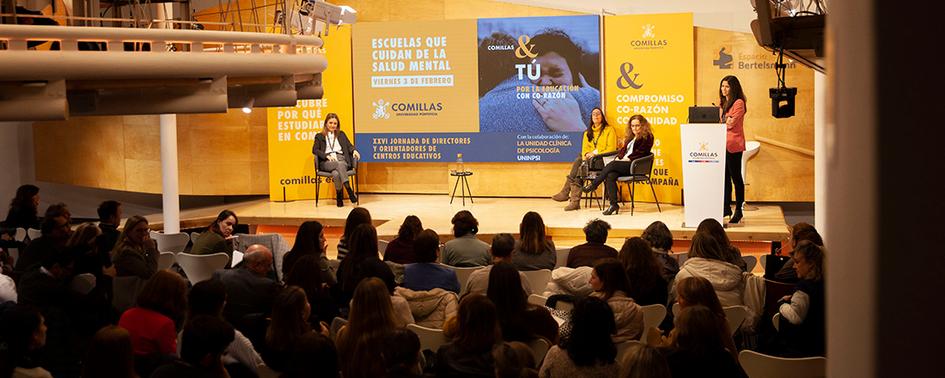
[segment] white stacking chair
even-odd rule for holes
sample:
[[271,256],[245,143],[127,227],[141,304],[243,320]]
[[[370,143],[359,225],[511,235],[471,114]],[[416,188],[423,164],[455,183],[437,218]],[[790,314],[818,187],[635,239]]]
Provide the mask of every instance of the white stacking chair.
[[544,306],[546,305],[548,297],[543,296],[538,294],[530,294],[528,298],[528,303],[535,305]]
[[745,262],[747,266],[747,272],[751,273],[756,265],[757,265],[757,259],[755,256],[751,255],[745,255],[747,256],[742,256],[742,258]]
[[189,233],[189,234],[191,241],[192,242],[196,242],[196,241],[199,237],[201,233],[199,232],[193,232]]
[[42,233],[41,230],[30,228],[28,229],[27,230],[27,236],[28,234],[30,240],[35,240],[40,237],[41,237]]
[[772,319],[772,323],[775,330],[780,331],[780,322],[782,318],[781,313],[777,313],[773,315]]
[[764,254],[759,257],[759,261],[761,265],[763,270],[767,269],[766,268],[767,256],[769,255],[765,254]]
[[191,284],[195,284],[202,281],[210,279],[215,271],[225,267],[229,259],[227,253],[218,253],[207,255],[197,255],[185,253],[178,253],[175,259],[177,263],[183,270]]
[[649,329],[652,328],[658,328],[659,325],[663,320],[668,312],[665,306],[661,304],[653,304],[651,305],[641,306],[643,313],[643,332],[641,333],[640,340],[644,340]]
[[644,345],[644,343],[640,341],[634,340],[629,340],[619,343],[615,344],[617,351],[616,360],[619,364],[623,359],[622,357],[631,350],[633,346],[637,345],[640,346]]
[[14,240],[21,242],[24,242],[27,236],[27,230],[23,228],[16,228],[14,238]]
[[551,271],[547,269],[540,269],[542,270],[521,271],[527,279],[531,288],[533,294],[542,294],[551,278]]
[[678,262],[679,266],[682,266],[688,258],[688,252],[683,252],[681,253],[677,253],[673,254],[676,258]]
[[473,272],[483,267],[458,267],[441,264],[441,265],[451,269],[456,273],[457,279],[460,285],[460,289],[459,293],[464,293],[468,283],[469,278]]
[[447,344],[448,340],[441,329],[430,328],[413,324],[408,324],[407,329],[418,335],[421,347],[421,351],[426,350],[430,350],[435,353],[441,345]]
[[536,363],[536,366],[540,366],[544,358],[551,346],[550,342],[544,338],[539,337],[528,342],[528,346],[529,346],[531,350]]
[[727,322],[730,328],[732,334],[733,336],[750,314],[745,306],[728,306],[723,308],[723,310],[725,313]]
[[183,252],[190,241],[190,236],[184,233],[165,234],[158,232],[151,232],[150,234],[151,238],[155,239],[157,243],[157,247],[159,251],[164,251],[178,253]]
[[384,256],[386,249],[390,242],[385,240],[378,239],[377,246],[378,244],[378,251],[381,256]]
[[329,328],[330,339],[334,340],[339,331],[343,326],[347,325],[348,321],[346,319],[339,317],[334,317]]
[[754,378],[815,378],[826,377],[826,357],[820,357],[790,358],[785,358],[767,355],[749,350],[744,350],[739,353],[739,361],[742,367],[749,377]]
[[570,253],[571,248],[567,248],[557,247],[556,250],[556,263],[555,268],[563,267],[567,265],[567,261]]
[[160,252],[158,260],[158,270],[162,270],[170,268],[174,263],[176,258],[175,253],[171,252]]

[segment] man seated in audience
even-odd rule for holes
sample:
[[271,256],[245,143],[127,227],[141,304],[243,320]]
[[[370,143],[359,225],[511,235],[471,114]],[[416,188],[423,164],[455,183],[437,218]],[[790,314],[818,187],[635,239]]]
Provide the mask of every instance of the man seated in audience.
[[583,230],[586,236],[586,243],[573,247],[569,253],[566,266],[572,268],[576,268],[582,266],[588,266],[593,267],[596,261],[603,258],[615,258],[619,255],[617,250],[605,244],[608,236],[608,230],[612,227],[606,222],[599,219],[593,219],[587,223]]
[[782,248],[782,256],[784,251],[792,258],[785,262],[779,271],[774,275],[774,280],[787,283],[797,283],[799,280],[795,267],[795,262],[793,258],[795,247],[803,241],[809,241],[818,246],[823,247],[824,243],[817,230],[811,225],[804,222],[800,222],[791,227],[790,234],[787,241]]
[[456,274],[452,269],[435,263],[439,255],[439,236],[430,228],[421,232],[413,241],[414,253],[418,263],[406,264],[404,276],[403,286],[414,291],[426,291],[439,288],[457,293],[461,289]]
[[101,203],[97,209],[99,220],[99,228],[102,232],[96,239],[99,251],[111,251],[114,247],[119,237],[120,233],[117,229],[120,223],[122,212],[120,201],[109,200]]
[[48,217],[44,218],[41,228],[42,236],[32,241],[16,262],[15,271],[15,275],[20,275],[37,268],[48,257],[63,253],[66,244],[71,234],[71,228],[69,227],[68,218],[63,215]]
[[235,333],[233,327],[221,319],[206,315],[200,315],[189,322],[185,328],[182,335],[180,353],[181,360],[160,367],[152,374],[150,378],[182,378],[229,377],[225,369],[221,358],[224,352],[234,339]]
[[260,328],[265,329],[265,317],[271,312],[273,299],[277,294],[280,288],[279,284],[268,277],[272,264],[273,257],[271,252],[265,245],[253,244],[246,249],[243,260],[237,269],[229,269],[219,270],[214,273],[214,278],[221,280],[225,285],[227,294],[227,301],[223,312],[225,319],[235,326],[255,343],[260,343],[264,333],[260,334]]
[[[515,241],[511,234],[505,233],[501,233],[494,236],[491,246],[489,250],[492,257],[493,264],[497,264],[501,262],[507,262],[511,263],[511,255],[514,248]],[[492,264],[479,269],[471,273],[468,279],[467,284],[460,295],[461,297],[472,293],[486,295],[488,289],[489,273],[491,272]],[[521,272],[519,272],[523,290],[527,293],[532,293],[531,289],[526,276]]]

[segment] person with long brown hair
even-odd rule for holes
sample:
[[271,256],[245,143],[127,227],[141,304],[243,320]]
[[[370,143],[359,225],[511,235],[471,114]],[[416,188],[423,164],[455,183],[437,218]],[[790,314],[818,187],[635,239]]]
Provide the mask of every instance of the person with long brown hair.
[[685,278],[692,277],[702,277],[711,282],[722,306],[739,306],[744,305],[743,295],[745,290],[746,280],[745,276],[749,274],[737,266],[728,262],[725,258],[722,246],[712,237],[704,233],[696,233],[692,239],[688,258],[682,266],[673,283],[672,292],[677,292],[676,286]]
[[383,260],[401,264],[409,264],[417,262],[417,257],[414,251],[414,240],[423,230],[422,222],[416,215],[408,215],[404,220],[398,231],[398,236],[389,242],[383,254]]
[[233,240],[235,236],[233,235],[235,227],[238,223],[238,217],[232,210],[222,210],[214,221],[208,226],[207,230],[199,235],[194,242],[190,253],[200,255],[219,253],[225,253],[230,257],[234,249]]
[[665,305],[668,299],[668,284],[661,275],[662,268],[650,246],[645,240],[639,237],[633,237],[626,240],[619,253],[618,258],[625,268],[630,285],[630,291],[626,294],[634,299],[640,305],[660,304]]
[[594,291],[591,295],[606,301],[613,311],[616,327],[616,333],[612,337],[614,343],[638,339],[643,331],[643,312],[639,305],[629,296],[630,286],[624,266],[618,259],[607,258],[599,261],[592,271],[589,284]]
[[471,294],[464,297],[460,302],[457,317],[457,327],[455,336],[450,343],[441,346],[437,352],[436,359],[437,377],[495,377],[494,363],[491,352],[494,346],[502,340],[502,333],[497,316],[496,306],[485,296],[478,294]]
[[[745,190],[743,176],[741,169],[742,156],[746,148],[744,129],[744,121],[747,100],[737,76],[729,75],[721,79],[719,93],[720,115],[720,122],[726,124],[726,131],[725,179],[723,217],[731,215],[729,223],[739,223],[743,216],[743,208],[745,197]],[[735,189],[735,210],[733,214],[730,206],[733,185]]]
[[517,240],[512,253],[512,263],[520,270],[527,270],[554,269],[557,259],[555,245],[551,240],[547,239],[545,225],[541,216],[538,212],[529,211],[524,215],[520,225],[519,240]]
[[552,346],[546,355],[539,371],[539,377],[616,377],[620,367],[616,362],[617,350],[611,339],[612,335],[617,331],[613,312],[606,302],[593,296],[580,299],[575,305],[570,321],[571,331],[568,337],[564,338],[560,345]]
[[[586,167],[584,173],[588,170],[593,158],[601,154],[608,153],[616,150],[616,133],[614,127],[610,126],[599,107],[595,107],[591,113],[591,119],[582,139],[582,148],[581,155],[575,159],[567,176],[563,188],[551,198],[557,202],[570,201],[564,210],[568,211],[580,209],[581,185],[583,179],[582,166]],[[595,169],[602,169],[602,166]]]
[[713,218],[706,218],[697,226],[696,233],[704,233],[717,241],[722,249],[722,256],[725,261],[738,266],[745,271],[747,271],[747,264],[742,257],[740,249],[731,242],[722,224]]
[[683,279],[677,283],[677,293],[676,302],[673,306],[678,306],[680,311],[686,307],[697,306],[703,306],[709,309],[716,317],[716,322],[714,328],[718,329],[719,338],[728,352],[737,360],[738,356],[738,352],[732,336],[732,332],[727,322],[725,313],[717,295],[710,281],[701,277],[690,277]]
[[356,207],[350,211],[346,219],[342,235],[337,245],[337,260],[344,260],[349,251],[349,242],[351,235],[358,226],[362,224],[369,224],[373,226],[371,214],[366,208]]
[[[308,321],[312,310],[304,290],[295,286],[288,286],[275,298],[270,323],[265,335],[265,344],[259,348],[262,352],[261,354],[267,366],[279,371],[285,368],[289,354],[293,349],[299,338],[313,331]],[[327,329],[322,323],[321,332],[327,334]]]
[[328,246],[324,231],[323,225],[317,221],[307,221],[302,223],[297,231],[295,241],[292,248],[284,255],[282,265],[283,281],[287,277],[292,270],[296,262],[305,256],[309,255],[314,256],[319,266],[320,281],[325,283],[330,286],[335,284],[335,276],[331,269],[326,255]]
[[675,327],[670,339],[670,344],[664,351],[673,377],[692,377],[701,376],[724,377],[747,377],[730,351],[726,350],[725,344],[718,330],[718,316],[716,312],[702,305],[686,306],[675,319]]
[[157,272],[157,263],[159,254],[155,241],[150,238],[148,221],[144,217],[136,215],[128,218],[112,252],[112,260],[115,267],[117,276],[136,276],[143,279],[148,279]]
[[622,147],[617,151],[616,159],[607,164],[594,181],[583,188],[583,192],[593,192],[601,183],[605,183],[605,191],[611,206],[602,214],[609,215],[618,212],[619,208],[617,194],[617,178],[631,174],[631,165],[634,160],[650,154],[655,140],[650,124],[644,116],[638,114],[630,117]]
[[383,375],[385,368],[383,362],[377,358],[386,334],[398,328],[390,294],[385,283],[376,277],[365,279],[359,283],[352,299],[350,314],[348,318],[348,323],[339,330],[335,338],[344,377],[369,377]]
[[533,305],[528,303],[528,293],[518,289],[522,287],[520,272],[510,263],[500,262],[492,267],[488,278],[489,282],[487,296],[496,306],[504,341],[528,342],[538,337],[544,338],[552,344],[556,344],[558,340],[559,326],[546,307]]
[[360,156],[346,135],[340,128],[340,119],[336,113],[327,113],[322,131],[316,135],[312,148],[312,152],[316,159],[316,166],[319,171],[331,172],[336,192],[336,203],[338,207],[343,207],[343,189],[347,191],[351,203],[357,203],[358,199],[354,191],[349,184],[348,171],[354,167]]

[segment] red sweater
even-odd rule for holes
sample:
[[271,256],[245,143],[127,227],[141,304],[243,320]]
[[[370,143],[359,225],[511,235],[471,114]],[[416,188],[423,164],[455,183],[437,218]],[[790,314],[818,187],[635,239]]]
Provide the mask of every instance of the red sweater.
[[119,321],[118,325],[128,330],[130,334],[134,355],[146,355],[157,353],[168,355],[177,355],[177,335],[174,321],[167,316],[151,310],[139,307],[134,307],[124,312]]

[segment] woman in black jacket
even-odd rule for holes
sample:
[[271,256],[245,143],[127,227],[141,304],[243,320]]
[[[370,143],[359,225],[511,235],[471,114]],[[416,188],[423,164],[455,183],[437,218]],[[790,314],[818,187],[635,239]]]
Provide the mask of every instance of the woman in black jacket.
[[348,181],[348,170],[352,168],[360,157],[359,153],[356,151],[344,132],[340,130],[340,120],[336,113],[329,113],[326,117],[322,132],[316,135],[312,150],[312,152],[316,157],[316,171],[322,171],[331,172],[336,191],[337,207],[343,207],[343,187],[347,192],[352,203],[357,202],[357,198]]

